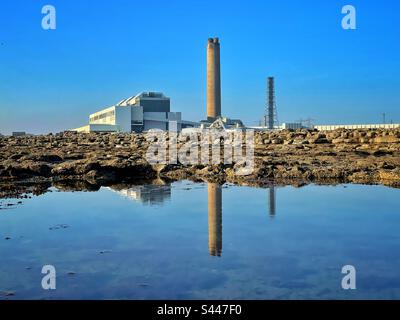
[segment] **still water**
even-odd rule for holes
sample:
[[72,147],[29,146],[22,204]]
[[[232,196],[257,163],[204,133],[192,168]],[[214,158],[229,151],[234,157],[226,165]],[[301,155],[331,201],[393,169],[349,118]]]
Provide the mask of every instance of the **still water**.
[[[0,299],[361,299],[400,299],[400,190],[379,186],[354,185],[256,188],[180,181],[170,184],[102,188],[96,192],[60,192],[55,188],[44,195],[23,200],[21,204],[0,211]],[[56,290],[42,290],[42,265],[54,265],[57,273]],[[356,290],[343,290],[340,283],[345,275],[340,272],[345,264],[356,267]]]

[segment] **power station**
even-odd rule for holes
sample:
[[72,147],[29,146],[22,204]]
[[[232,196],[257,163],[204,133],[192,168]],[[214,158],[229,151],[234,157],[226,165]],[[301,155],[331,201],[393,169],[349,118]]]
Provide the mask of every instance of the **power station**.
[[[206,119],[198,121],[182,121],[181,112],[170,112],[170,99],[160,92],[143,92],[137,95],[127,98],[116,104],[90,115],[89,124],[70,131],[85,132],[141,132],[154,129],[169,130],[201,130],[207,128],[211,128],[223,130],[241,130],[245,128],[241,120],[228,118],[222,115],[221,88],[221,79],[220,42],[218,37],[208,38],[206,50],[207,81],[206,88]],[[314,128],[320,130],[334,130],[340,128],[352,129],[367,128],[398,128],[400,124],[354,125],[304,125],[302,121],[291,123],[283,123],[279,126],[277,111],[275,85],[275,78],[269,75],[267,83],[265,111],[262,122],[259,127],[253,126],[247,128],[257,130],[268,130]]]

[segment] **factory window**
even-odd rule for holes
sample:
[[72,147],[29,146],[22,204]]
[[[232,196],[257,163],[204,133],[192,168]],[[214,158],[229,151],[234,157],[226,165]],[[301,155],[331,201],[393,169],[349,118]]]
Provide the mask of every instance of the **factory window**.
[[107,117],[111,117],[115,115],[115,114],[114,110],[110,110],[112,111],[105,112],[97,116],[99,119],[103,119]]
[[103,123],[105,123],[107,121],[115,121],[115,112],[116,111],[113,110],[109,111],[95,115],[95,116],[90,117],[90,122],[96,122],[100,121]]

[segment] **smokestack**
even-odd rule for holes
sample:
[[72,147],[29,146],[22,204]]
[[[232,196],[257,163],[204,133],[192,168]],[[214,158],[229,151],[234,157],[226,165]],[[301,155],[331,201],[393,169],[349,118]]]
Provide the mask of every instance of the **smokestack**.
[[207,48],[207,118],[216,118],[221,116],[221,92],[220,69],[220,46],[218,38],[209,38]]

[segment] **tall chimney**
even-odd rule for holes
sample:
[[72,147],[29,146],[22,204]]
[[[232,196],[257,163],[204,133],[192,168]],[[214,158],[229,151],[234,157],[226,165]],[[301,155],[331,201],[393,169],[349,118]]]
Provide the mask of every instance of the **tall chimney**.
[[214,119],[221,116],[221,91],[220,68],[220,46],[218,38],[209,38],[207,48],[207,118],[212,118]]

